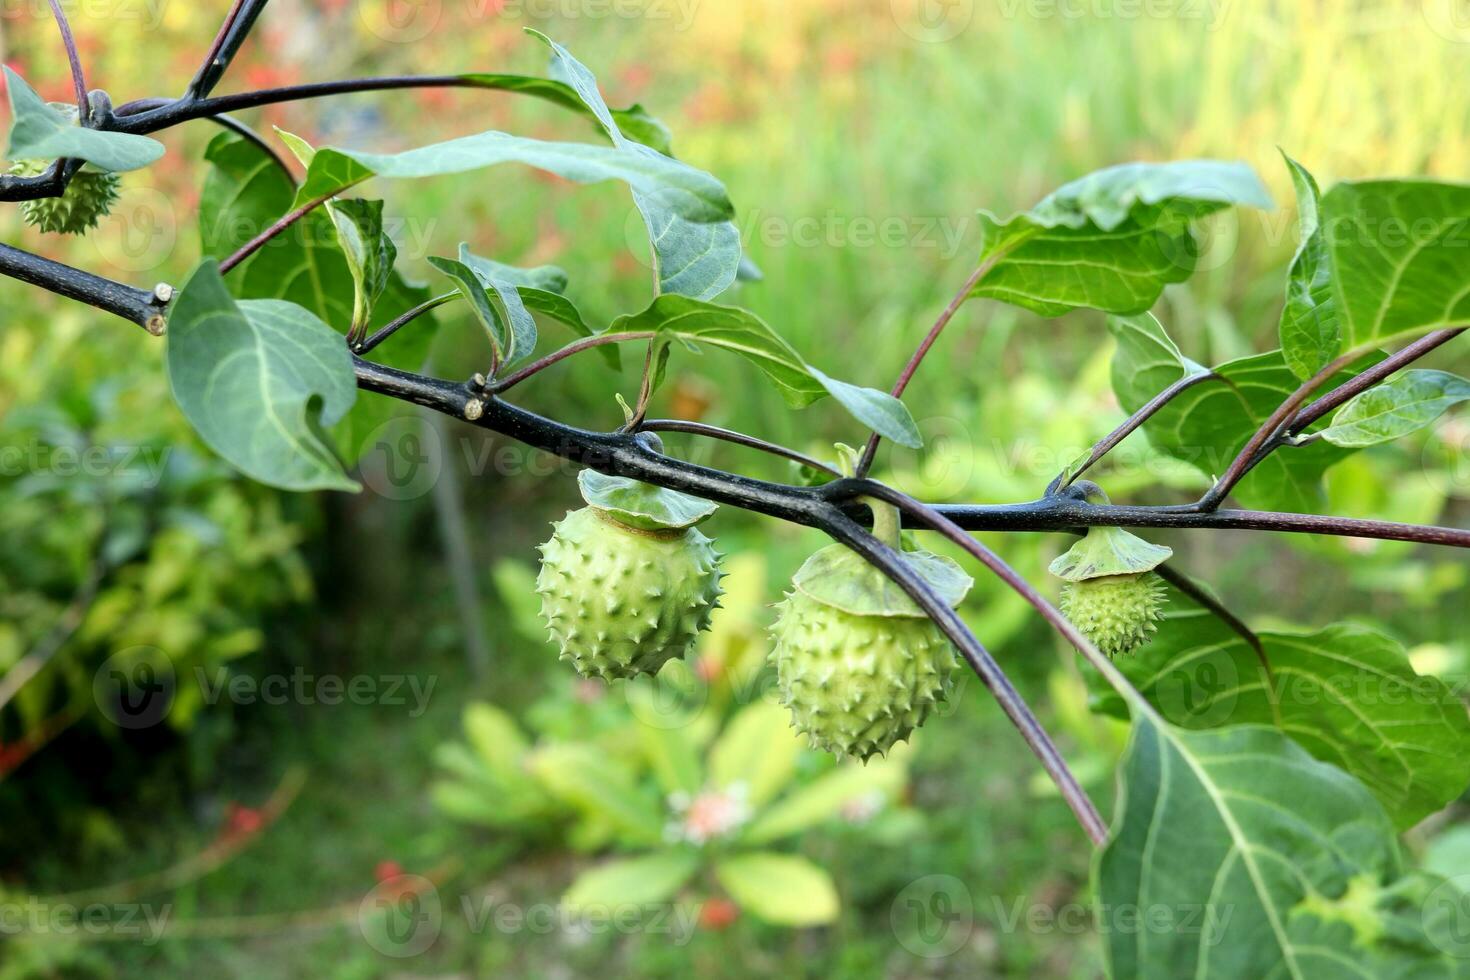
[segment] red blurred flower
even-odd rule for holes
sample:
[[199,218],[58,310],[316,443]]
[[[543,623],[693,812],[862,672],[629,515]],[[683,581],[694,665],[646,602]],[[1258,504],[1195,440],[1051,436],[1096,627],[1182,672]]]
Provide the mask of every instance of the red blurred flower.
[[390,859],[378,862],[374,869],[374,877],[380,884],[400,876],[404,873],[401,865],[396,861]]
[[702,905],[699,916],[699,925],[703,928],[713,931],[721,931],[735,922],[739,915],[739,907],[732,901],[726,898],[711,898]]

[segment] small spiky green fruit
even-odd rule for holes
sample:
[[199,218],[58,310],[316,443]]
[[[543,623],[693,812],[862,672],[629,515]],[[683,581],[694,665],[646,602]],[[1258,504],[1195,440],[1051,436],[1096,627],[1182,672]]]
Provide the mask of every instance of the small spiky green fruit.
[[[865,761],[907,739],[949,695],[957,667],[955,652],[944,634],[906,594],[854,552],[839,544],[815,552],[796,574],[772,631],[775,642],[771,653],[782,701],[791,709],[793,726],[816,746],[842,757],[849,754]],[[952,561],[923,552],[909,550],[901,555],[951,606],[958,604],[973,583]],[[879,537],[898,543],[897,518],[881,505],[874,505]]]
[[1171,548],[1154,545],[1119,527],[1094,527],[1066,553],[1055,559],[1049,570],[1066,581],[1061,597],[1061,612],[1109,657],[1130,653],[1146,642],[1155,630],[1165,599],[1164,583],[1152,570],[1172,556]]
[[[107,215],[118,198],[119,174],[85,165],[73,175],[62,196],[22,202],[22,213],[27,223],[46,232],[69,234],[81,234],[96,227],[101,218]],[[31,177],[43,175],[54,161],[38,160],[18,160],[11,165],[10,174]]]
[[1157,574],[1148,572],[1143,574],[1104,576],[1066,584],[1062,590],[1060,608],[1064,615],[1095,643],[1100,650],[1110,657],[1130,653],[1145,643],[1155,630],[1165,599],[1164,584]]
[[589,472],[580,481],[589,506],[572,512],[554,526],[554,536],[540,548],[543,557],[536,588],[542,599],[542,615],[565,660],[570,660],[581,675],[609,680],[657,673],[669,660],[685,656],[701,630],[707,630],[721,594],[719,556],[711,540],[692,525],[713,513],[714,506],[687,496]]

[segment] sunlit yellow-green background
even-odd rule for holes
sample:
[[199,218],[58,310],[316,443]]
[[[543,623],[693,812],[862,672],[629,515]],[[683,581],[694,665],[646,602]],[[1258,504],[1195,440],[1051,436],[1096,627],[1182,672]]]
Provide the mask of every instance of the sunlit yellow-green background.
[[[513,622],[545,524],[575,503],[573,481],[486,469],[485,439],[446,428],[451,489],[410,500],[287,497],[249,486],[209,461],[168,398],[159,342],[117,319],[3,281],[0,295],[0,434],[34,446],[58,412],[96,441],[183,446],[199,460],[197,482],[169,492],[169,513],[189,509],[215,530],[172,522],[89,586],[93,555],[112,527],[104,502],[81,495],[59,510],[15,472],[1,476],[0,673],[12,668],[69,614],[78,622],[31,696],[0,717],[13,766],[0,770],[0,893],[56,895],[115,884],[173,908],[174,930],[159,944],[0,936],[0,957],[44,977],[54,963],[95,976],[369,976],[460,971],[485,975],[592,976],[637,969],[652,975],[1096,976],[1101,962],[1091,929],[1010,926],[1015,909],[1087,903],[1087,845],[977,682],[921,737],[899,810],[922,818],[878,842],[851,831],[819,833],[795,845],[834,874],[844,906],[838,925],[814,933],[708,922],[690,941],[470,929],[454,911],[462,895],[552,903],[589,858],[555,837],[530,841],[449,821],[429,801],[436,745],[456,739],[466,702],[629,712],[622,696],[568,683],[565,664]],[[1202,272],[1166,294],[1157,311],[1188,355],[1206,364],[1271,347],[1296,230],[1284,150],[1327,183],[1386,174],[1470,179],[1470,23],[1455,0],[627,0],[371,0],[361,3],[276,0],[219,92],[359,75],[544,70],[544,48],[521,33],[532,26],[563,42],[596,72],[612,105],[639,102],[671,126],[679,156],[721,177],[736,203],[747,249],[766,277],[726,297],[758,312],[828,374],[882,388],[970,270],[980,245],[976,209],[1022,210],[1060,183],[1118,161],[1212,157],[1250,161],[1282,204],[1275,212],[1225,215],[1209,224]],[[932,500],[1024,501],[1120,417],[1106,380],[1110,343],[1097,316],[1045,321],[985,302],[963,309],[906,398],[931,445],[882,456],[878,474]],[[426,256],[452,254],[460,242],[503,262],[564,266],[579,305],[597,323],[642,306],[650,289],[637,216],[623,187],[575,187],[512,167],[429,182],[372,187],[399,219],[403,271],[427,279]],[[1407,547],[1197,534],[1165,536],[1192,570],[1252,618],[1317,626],[1354,614],[1399,633],[1423,668],[1455,673],[1466,658],[1465,560]],[[416,672],[439,683],[424,715],[386,707],[190,705],[189,720],[142,736],[109,728],[89,699],[90,673],[113,652],[140,644],[193,652],[244,674]],[[154,169],[126,176],[121,207],[87,240],[57,240],[0,213],[3,240],[141,286],[184,280],[197,254],[196,210],[209,122],[164,133],[169,153]],[[322,144],[393,150],[485,129],[590,140],[582,120],[500,93],[437,89],[308,102],[240,114],[266,134],[274,125]],[[227,4],[117,0],[68,5],[92,85],[117,102],[182,92]],[[1106,809],[1118,732],[1086,719],[1078,668],[1018,602],[983,580],[964,612],[1048,721]],[[1338,467],[1327,506],[1335,513],[1464,524],[1469,427],[1450,417],[1428,434]],[[794,414],[744,365],[712,355],[676,357],[653,414],[704,418],[822,453],[863,436],[828,402]],[[770,604],[817,536],[725,514],[711,530],[744,564],[744,592],[725,615],[710,663],[720,667],[731,643],[761,652]],[[434,877],[451,912],[438,943],[415,960],[386,956],[361,937],[356,908],[386,861]],[[620,376],[594,360],[562,366],[516,393],[528,407],[607,429],[622,420],[613,395],[636,392],[636,357]],[[918,956],[893,918],[907,883],[953,874],[970,895],[963,943],[941,957]],[[70,98],[70,77],[45,3],[4,5],[0,57],[51,99]],[[1178,503],[1205,486],[1205,475],[1156,459],[1136,436],[1100,476],[1116,498]],[[483,355],[462,313],[442,315],[434,369],[466,377]],[[784,465],[732,449],[669,441],[702,461],[785,480]],[[1029,536],[991,542],[1035,582],[1063,541]],[[241,829],[239,811],[297,790],[275,823]],[[468,555],[444,547],[446,521],[465,520]],[[718,884],[701,879],[692,897],[720,897]]]

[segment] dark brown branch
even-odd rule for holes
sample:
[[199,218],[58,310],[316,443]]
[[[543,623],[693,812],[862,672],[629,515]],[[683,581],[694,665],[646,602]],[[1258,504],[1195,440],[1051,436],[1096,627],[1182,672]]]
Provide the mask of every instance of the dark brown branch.
[[1428,334],[1324,395],[1298,412],[1286,430],[1291,434],[1300,433],[1344,403],[1383,381],[1402,368],[1414,362],[1463,333],[1467,327],[1439,330]]

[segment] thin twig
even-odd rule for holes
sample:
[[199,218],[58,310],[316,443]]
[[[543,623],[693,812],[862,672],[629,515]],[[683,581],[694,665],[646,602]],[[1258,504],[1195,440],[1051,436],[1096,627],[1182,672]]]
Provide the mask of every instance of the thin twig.
[[[1212,614],[1240,636],[1254,651],[1269,680],[1274,680],[1273,672],[1263,644],[1258,635],[1204,586],[1169,563],[1164,563],[1153,570],[1162,579]],[[1277,706],[1273,697],[1273,710]]]
[[1329,392],[1299,411],[1287,428],[1287,432],[1293,434],[1301,432],[1352,398],[1383,381],[1400,369],[1414,362],[1463,333],[1467,328],[1461,327],[1435,331],[1406,346],[1394,354]]
[[462,295],[456,290],[432,298],[412,308],[390,322],[360,343],[353,345],[354,353],[365,354],[374,349],[402,328],[430,311],[457,299]]
[[1073,470],[1060,473],[1047,488],[1047,493],[1052,494],[1070,485],[1136,430],[1181,394],[1202,382],[1213,380],[1221,380],[1219,375],[1211,371],[1202,373],[1191,374],[1177,380],[1134,413],[1114,430],[1095,445],[1087,458]]
[[488,386],[487,390],[496,394],[506,391],[547,368],[577,353],[603,345],[647,339],[651,339],[655,334],[651,331],[633,331],[629,332],[599,334],[583,338],[532,362],[517,372],[495,381]]
[[[937,319],[901,372],[890,393],[896,398],[901,397],[928,352],[975,287],[1003,256],[1003,253],[997,253],[979,265],[963,284]],[[866,476],[874,460],[881,437],[875,432],[869,438],[859,461],[855,468],[855,475],[860,478]]]
[[790,460],[837,478],[842,478],[844,474],[828,464],[790,448],[739,432],[699,422],[669,419],[646,420],[638,427],[640,431],[655,431],[678,432],[704,436],[740,445]]
[[272,225],[243,245],[234,253],[222,261],[219,266],[220,275],[226,274],[265,245],[271,240],[311,212],[335,197],[348,188],[342,187],[312,200],[294,209],[276,221]]
[[90,121],[90,111],[88,92],[77,46],[64,10],[59,0],[50,0],[50,6],[61,35],[70,67],[79,114],[79,124],[84,127],[88,126]]

